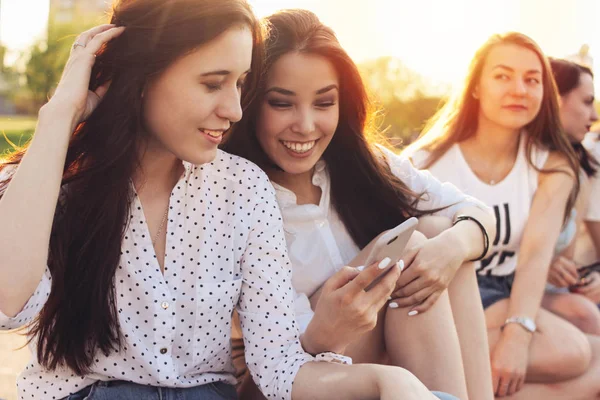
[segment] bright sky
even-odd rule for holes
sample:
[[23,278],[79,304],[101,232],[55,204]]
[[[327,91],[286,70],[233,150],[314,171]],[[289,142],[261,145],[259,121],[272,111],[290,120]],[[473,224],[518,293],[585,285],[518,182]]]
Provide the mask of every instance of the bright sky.
[[[475,49],[492,33],[516,30],[529,35],[537,41],[548,55],[560,57],[575,53],[584,42],[590,45],[592,55],[596,55],[596,77],[600,76],[600,0],[357,0],[250,0],[259,16],[264,16],[282,8],[304,8],[312,10],[327,24],[335,30],[342,44],[356,61],[387,55],[396,56],[416,71],[428,78],[441,83],[454,82],[463,76],[467,64]],[[44,34],[49,0],[0,0],[0,40],[12,49],[24,49],[34,38]],[[597,92],[600,93],[600,79],[596,78]]]

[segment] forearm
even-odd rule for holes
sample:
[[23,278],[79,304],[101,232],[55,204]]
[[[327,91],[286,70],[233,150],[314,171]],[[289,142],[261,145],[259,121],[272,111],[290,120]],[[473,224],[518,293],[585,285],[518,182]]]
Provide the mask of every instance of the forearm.
[[[450,228],[439,235],[445,236],[454,241],[463,249],[465,261],[475,259],[481,256],[484,250],[484,237],[481,229],[474,221],[466,220],[455,224]],[[494,237],[496,228],[493,215],[485,210],[472,206],[460,209],[455,215],[453,220],[462,215],[471,217],[480,222],[485,229],[488,237],[488,246],[489,244],[489,239]]]
[[3,228],[0,232],[0,252],[3,256],[0,272],[0,310],[8,316],[14,316],[19,312],[36,289],[44,272],[47,261],[49,240],[59,192],[68,143],[76,122],[69,116],[61,117],[47,108],[42,108],[34,137],[17,170],[0,201],[0,220]]
[[296,400],[311,399],[319,399],[328,400],[333,398],[346,399],[380,399],[376,373],[378,366],[367,364],[345,365],[321,362],[310,362],[303,365],[298,372],[295,378],[292,389],[292,399]]
[[545,289],[547,278],[548,267],[550,262],[550,257],[546,260],[544,256],[544,260],[535,260],[538,262],[523,265],[519,262],[510,296],[508,314],[509,317],[516,316],[528,317],[535,320],[537,316]]

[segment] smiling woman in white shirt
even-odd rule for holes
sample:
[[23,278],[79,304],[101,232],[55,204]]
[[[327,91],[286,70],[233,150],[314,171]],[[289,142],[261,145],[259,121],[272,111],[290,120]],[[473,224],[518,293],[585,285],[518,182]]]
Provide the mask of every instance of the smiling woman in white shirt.
[[[480,202],[463,194],[450,184],[442,184],[427,173],[416,170],[410,162],[369,141],[369,119],[372,115],[363,82],[354,63],[340,45],[331,29],[323,25],[314,14],[304,10],[287,10],[266,18],[270,32],[266,42],[266,67],[256,96],[224,145],[226,150],[250,159],[264,169],[273,183],[282,213],[288,247],[293,266],[293,284],[296,291],[296,316],[301,326],[304,348],[311,353],[331,350],[351,356],[355,363],[389,363],[407,368],[431,389],[443,391],[462,398],[492,399],[492,391],[483,313],[478,297],[473,264],[466,261],[480,257],[486,250],[486,234],[493,235],[494,228],[492,211]],[[423,217],[430,214],[428,233],[436,236],[429,239],[416,233],[403,256],[405,269],[395,282],[396,288],[391,300],[383,307],[372,291],[349,296],[346,286],[377,268],[377,263],[359,272],[346,266],[374,237],[413,216]]]
[[375,398],[392,399],[400,392],[413,399],[433,397],[415,377],[400,368],[320,362],[345,360],[334,354],[310,355],[303,351],[293,313],[291,274],[280,214],[272,188],[265,174],[251,163],[216,149],[225,131],[241,117],[240,93],[243,86],[253,87],[252,77],[245,82],[250,69],[259,70],[262,62],[261,28],[245,0],[123,0],[115,4],[111,23],[87,31],[77,38],[55,94],[40,111],[37,128],[30,145],[1,162],[0,239],[0,330],[26,327],[34,357],[17,382],[20,399],[225,399],[236,399],[229,341],[233,308],[237,309],[244,333],[249,368],[260,389],[270,398],[287,399]]

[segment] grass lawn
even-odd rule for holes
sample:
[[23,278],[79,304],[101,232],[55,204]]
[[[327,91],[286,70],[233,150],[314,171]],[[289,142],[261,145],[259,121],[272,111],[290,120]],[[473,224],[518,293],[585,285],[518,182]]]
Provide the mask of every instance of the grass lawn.
[[5,140],[7,138],[16,145],[22,145],[27,142],[33,133],[36,125],[36,117],[28,116],[0,116],[0,154],[4,154],[8,151],[12,151],[12,146]]

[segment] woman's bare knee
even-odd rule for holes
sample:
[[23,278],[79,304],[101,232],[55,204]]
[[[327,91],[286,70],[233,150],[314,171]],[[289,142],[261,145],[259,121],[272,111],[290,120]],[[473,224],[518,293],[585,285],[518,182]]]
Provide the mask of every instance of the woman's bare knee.
[[580,376],[589,368],[592,357],[591,345],[585,334],[568,322],[541,309],[538,323],[540,333],[535,333],[530,366],[528,373],[532,380],[546,382],[567,380]]
[[600,311],[595,303],[587,298],[578,294],[565,293],[565,294],[546,295],[543,305],[552,312],[569,321],[585,333],[595,335],[600,335]]

